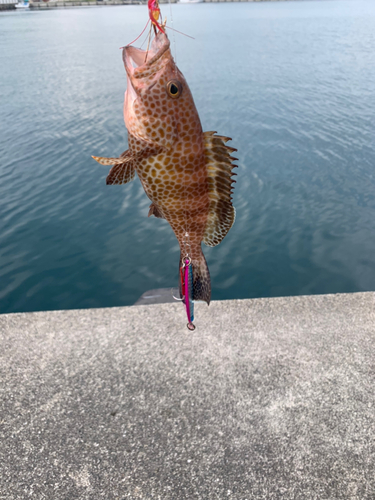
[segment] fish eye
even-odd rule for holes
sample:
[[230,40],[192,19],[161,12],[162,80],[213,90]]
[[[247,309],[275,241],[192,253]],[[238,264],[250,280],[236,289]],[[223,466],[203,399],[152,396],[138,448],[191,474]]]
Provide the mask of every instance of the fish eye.
[[182,86],[180,82],[176,80],[172,80],[167,83],[167,91],[170,97],[174,98],[178,98],[181,94],[182,90]]

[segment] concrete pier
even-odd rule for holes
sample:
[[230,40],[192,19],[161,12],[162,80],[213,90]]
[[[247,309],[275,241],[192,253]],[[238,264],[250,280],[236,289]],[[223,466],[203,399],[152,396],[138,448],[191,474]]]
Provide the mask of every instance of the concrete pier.
[[200,499],[273,500],[373,500],[375,496],[375,369],[375,293],[367,293],[214,302],[208,307],[200,303],[196,308],[196,331],[188,332],[182,304],[163,304],[105,309],[9,314],[0,316],[1,347],[0,351],[1,393],[0,499],[107,500],[141,499],[186,500]]

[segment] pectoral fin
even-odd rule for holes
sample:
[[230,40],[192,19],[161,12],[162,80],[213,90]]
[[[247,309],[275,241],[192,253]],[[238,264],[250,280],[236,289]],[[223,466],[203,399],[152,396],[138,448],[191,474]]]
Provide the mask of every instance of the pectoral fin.
[[91,157],[94,159],[99,163],[103,165],[116,165],[120,163],[124,163],[124,160],[120,158],[110,158],[93,156]]
[[137,154],[132,154],[130,150],[127,150],[121,154],[120,157],[116,158],[112,158],[102,157],[92,156],[92,158],[96,160],[99,163],[103,165],[116,165],[125,163],[131,161],[137,157]]
[[219,244],[226,235],[233,224],[235,219],[235,209],[232,204],[232,183],[235,182],[230,176],[234,175],[231,170],[236,166],[231,163],[237,159],[230,156],[236,149],[224,145],[231,138],[215,135],[215,132],[205,132],[204,134],[206,161],[208,177],[209,199],[210,200],[209,211],[206,227],[203,239],[204,243],[209,246],[215,246]]
[[158,148],[148,146],[143,149],[136,151],[127,150],[121,154],[118,158],[112,157],[104,157],[92,156],[97,162],[103,165],[117,165],[127,163],[133,161],[137,161],[151,157],[156,155],[162,152],[164,148],[156,147]]
[[112,167],[106,179],[106,185],[116,185],[125,184],[132,181],[135,177],[135,170],[132,161],[127,161],[122,163],[116,164]]
[[123,153],[117,158],[111,158],[92,156],[96,161],[103,165],[113,165],[106,179],[106,184],[108,185],[125,184],[134,180],[135,176],[134,161],[137,155],[132,154],[130,150],[128,150]]

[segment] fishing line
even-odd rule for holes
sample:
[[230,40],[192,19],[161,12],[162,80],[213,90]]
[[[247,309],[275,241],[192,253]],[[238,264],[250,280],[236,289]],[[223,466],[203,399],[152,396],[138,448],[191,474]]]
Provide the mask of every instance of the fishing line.
[[[132,45],[135,42],[142,36],[146,29],[150,20],[148,20],[144,28],[138,37],[128,44],[126,45],[128,46]],[[120,49],[122,49],[125,47],[120,47]]]
[[174,30],[174,24],[173,20],[172,7],[171,0],[169,0],[170,13],[171,19],[172,28],[171,28],[173,31],[173,40],[174,54],[174,58],[177,65],[176,45]]
[[[183,181],[184,189],[184,202],[183,204],[185,216],[185,227],[184,246],[185,256],[183,256],[183,263],[185,258],[185,257],[189,257],[189,253],[187,247],[191,245],[187,242],[187,238],[189,234],[188,232],[187,211],[187,192],[186,185],[187,183],[186,172],[184,169],[183,177],[184,183]],[[177,80],[178,74],[177,69],[176,42],[175,35],[173,31],[173,37],[174,57],[175,63],[174,68],[174,72]],[[171,0],[168,1],[170,9],[171,23],[174,27],[174,25]],[[177,120],[179,120],[179,112],[177,108]],[[175,31],[173,27],[171,28],[174,32]]]
[[[187,176],[188,174],[185,165],[182,177],[183,177],[183,184],[182,205],[185,218],[185,232],[181,248],[181,256],[179,277],[182,300],[184,299],[188,321],[187,327],[191,331],[196,328],[192,322],[194,320],[193,311],[194,306],[192,301],[194,297],[193,289],[194,289],[192,259],[190,255],[191,249],[189,230],[188,213],[188,199]],[[176,42],[174,28],[171,28],[173,32],[174,64],[174,70],[175,78],[178,79],[179,75],[177,67],[177,57]],[[178,106],[174,106],[175,124],[180,123],[180,111]],[[170,13],[172,26],[173,26],[173,15],[172,11],[171,0],[169,0]],[[165,21],[163,28],[167,25]]]
[[152,26],[153,26],[151,22],[150,29],[148,37],[148,41],[145,57],[145,61],[144,61],[146,64],[148,55],[149,49],[149,48],[151,40],[152,30]]
[[182,35],[190,38],[194,40],[195,40],[195,38],[185,33],[173,28],[169,26],[165,25],[165,28],[169,30],[171,30]]
[[138,47],[142,49],[147,41],[148,41],[149,37],[149,33],[147,34],[146,34],[140,46]]

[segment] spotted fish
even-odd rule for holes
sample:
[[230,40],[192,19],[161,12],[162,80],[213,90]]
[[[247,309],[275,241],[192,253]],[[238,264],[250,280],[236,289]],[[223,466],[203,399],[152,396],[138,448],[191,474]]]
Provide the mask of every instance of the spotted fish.
[[231,138],[218,135],[214,132],[204,132],[190,90],[184,77],[177,67],[171,54],[169,38],[160,31],[155,37],[148,52],[129,45],[123,49],[123,59],[127,75],[127,89],[125,94],[124,117],[128,135],[129,149],[116,158],[92,157],[102,164],[112,166],[107,179],[107,184],[125,184],[134,179],[137,174],[147,195],[151,201],[148,216],[166,219],[174,231],[181,249],[180,269],[187,258],[191,263],[193,281],[192,292],[194,300],[210,302],[211,290],[209,271],[201,247],[202,240],[207,246],[216,246],[225,237],[235,220],[235,210],[232,204],[232,172],[234,159],[230,154],[236,150],[224,144]]

